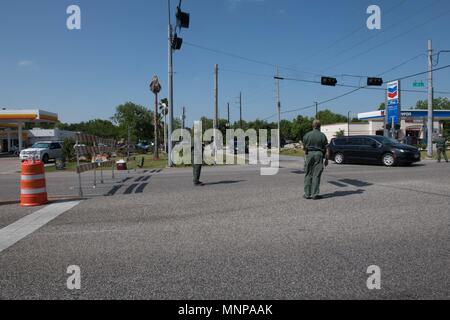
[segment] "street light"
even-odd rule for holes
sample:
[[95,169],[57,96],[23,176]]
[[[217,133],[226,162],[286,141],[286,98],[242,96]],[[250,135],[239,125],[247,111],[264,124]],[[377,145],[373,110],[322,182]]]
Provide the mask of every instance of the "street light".
[[154,93],[155,97],[155,101],[154,122],[154,160],[158,160],[159,158],[158,145],[158,94],[161,90],[161,86],[158,78],[155,74],[155,77],[154,75],[150,84],[150,90]]

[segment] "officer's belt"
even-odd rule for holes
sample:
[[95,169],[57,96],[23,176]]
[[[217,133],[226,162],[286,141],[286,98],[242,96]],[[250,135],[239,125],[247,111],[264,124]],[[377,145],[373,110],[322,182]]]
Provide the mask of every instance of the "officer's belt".
[[307,151],[310,152],[315,152],[313,151],[322,152],[325,150],[313,147],[307,147]]

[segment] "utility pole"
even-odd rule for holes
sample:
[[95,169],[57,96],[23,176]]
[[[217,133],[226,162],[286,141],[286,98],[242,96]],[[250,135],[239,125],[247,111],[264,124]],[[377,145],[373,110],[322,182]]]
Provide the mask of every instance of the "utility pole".
[[351,111],[349,111],[348,114],[348,125],[347,136],[350,136],[350,128],[351,120],[350,115],[351,117]]
[[433,158],[433,131],[434,133],[433,126],[433,55],[432,40],[428,40],[428,70],[429,68],[428,77],[428,114],[427,137],[427,154],[429,158]]
[[279,69],[278,66],[276,71],[277,73],[276,81],[277,97],[277,104],[278,122],[278,148],[281,148],[281,110],[280,91],[280,86],[279,73]]
[[227,103],[227,118],[228,128],[230,125],[230,103]]
[[318,102],[315,102],[315,108],[316,112],[315,110],[316,114],[315,112],[315,117],[318,121]]
[[185,127],[186,111],[186,109],[183,105],[182,112],[182,128],[184,131]]
[[242,130],[243,126],[242,111],[242,92],[240,92],[239,100],[240,108],[240,127]]
[[168,0],[168,12],[169,16],[168,35],[168,94],[168,114],[169,118],[168,129],[168,167],[173,167],[172,158],[172,143],[173,121],[173,59],[172,36],[172,28],[170,14],[171,16],[170,7],[170,0]]

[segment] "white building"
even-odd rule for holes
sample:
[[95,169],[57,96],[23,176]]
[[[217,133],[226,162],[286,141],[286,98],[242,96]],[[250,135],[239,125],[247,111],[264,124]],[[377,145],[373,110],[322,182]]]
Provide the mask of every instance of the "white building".
[[[358,114],[358,119],[364,121],[363,123],[358,123],[350,124],[344,123],[322,126],[321,131],[326,135],[329,140],[342,133],[344,136],[351,135],[384,135],[384,125],[385,111],[375,111],[371,112]],[[398,139],[400,140],[407,139],[409,144],[417,144],[426,139],[427,131],[427,110],[406,110],[402,112],[401,128],[398,133]],[[450,120],[450,110],[434,110],[434,116],[433,135],[435,136],[439,133],[443,132],[443,121],[447,121]]]

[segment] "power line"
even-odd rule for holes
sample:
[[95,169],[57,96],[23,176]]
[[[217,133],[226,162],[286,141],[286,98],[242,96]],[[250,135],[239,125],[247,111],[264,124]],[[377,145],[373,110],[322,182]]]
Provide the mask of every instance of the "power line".
[[[355,34],[362,30],[366,30],[366,26],[359,26],[353,30],[349,33],[333,42],[332,44],[322,49],[317,51],[306,58],[303,59],[303,63],[304,62],[311,59],[311,58],[316,56],[330,49],[339,43],[350,38],[351,37]],[[406,2],[406,0],[402,0],[401,2],[395,5],[388,9],[387,10],[388,13],[383,16],[386,16],[392,13],[394,9],[396,9],[402,5]]]
[[[354,89],[350,91],[329,99],[319,102],[318,101],[318,105],[322,105],[329,102],[334,101],[354,93],[360,90],[368,88],[367,84],[366,86],[361,86]],[[286,114],[304,110],[309,109],[315,107],[315,104],[312,105],[303,107],[284,111],[282,114]],[[397,80],[403,80],[424,74],[426,74],[430,71],[424,71],[426,72],[422,72],[398,78],[391,80],[387,81],[389,82]],[[450,64],[442,67],[434,69],[431,71],[434,72],[439,71],[445,69],[450,68]],[[265,121],[277,115],[278,114],[276,114],[264,119],[264,121]],[[291,80],[287,78],[283,79],[289,80]],[[290,79],[293,80],[297,80],[295,79]],[[347,86],[345,85],[340,85],[343,86]],[[310,82],[312,81],[307,81]]]
[[423,7],[418,10],[414,13],[408,16],[408,18],[402,20],[398,23],[394,23],[386,27],[382,27],[384,29],[378,32],[374,35],[363,40],[357,43],[350,47],[348,47],[341,51],[335,54],[333,54],[333,58],[339,57],[340,56],[344,53],[348,52],[361,45],[384,34],[390,29],[393,27],[403,24],[422,12],[426,9],[433,6],[442,0],[435,0],[434,2]]
[[268,66],[273,67],[279,66],[281,69],[294,71],[299,73],[303,73],[312,75],[319,76],[319,74],[306,71],[299,70],[289,67],[283,66],[276,64],[264,61],[254,59],[246,57],[236,54],[223,51],[196,44],[188,42],[185,41],[184,44],[193,47],[223,55],[229,56],[234,58],[243,60],[254,63]]
[[331,69],[351,61],[376,49],[409,33],[420,27],[421,27],[431,22],[436,20],[449,13],[450,13],[450,9],[432,17],[424,22],[411,28],[406,31],[395,36],[389,39],[358,54],[353,56],[346,60],[342,61],[323,70],[323,71]]

